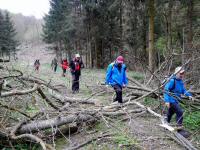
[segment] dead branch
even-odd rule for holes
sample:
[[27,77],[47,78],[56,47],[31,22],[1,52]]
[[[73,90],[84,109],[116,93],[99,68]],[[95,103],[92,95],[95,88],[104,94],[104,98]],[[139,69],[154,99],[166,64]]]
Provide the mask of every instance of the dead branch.
[[1,97],[5,97],[17,95],[23,95],[34,92],[38,89],[38,86],[35,84],[33,88],[31,89],[21,91],[17,90],[13,90],[8,92],[1,93]]
[[17,75],[11,75],[3,77],[0,77],[0,80],[10,78],[20,77],[24,75],[23,74],[20,70],[13,69],[11,70],[7,70],[10,71],[15,72],[13,71],[20,73]]
[[2,87],[3,89],[4,80],[0,80],[0,95],[1,97]]
[[45,144],[43,140],[34,135],[30,134],[24,134],[16,136],[15,134],[20,127],[26,122],[24,121],[23,121],[19,123],[15,126],[14,126],[9,135],[9,138],[13,140],[24,139],[30,139],[31,141],[35,141],[35,142],[40,144],[43,149],[44,150],[48,149],[46,148],[47,146],[50,150],[54,150],[53,149],[49,144],[48,147],[46,143]]
[[5,105],[0,102],[0,106],[1,106],[9,110],[17,112],[23,115],[28,118],[32,118],[30,116],[23,112],[15,108],[11,107],[7,105]]
[[66,97],[68,96],[63,96],[59,93],[55,91],[51,90],[53,89],[48,89],[50,95],[51,93],[52,97],[59,100],[63,103],[67,102],[72,103],[76,103],[87,104],[91,104],[95,105],[95,102],[90,100],[89,102],[89,100],[85,100],[76,98]]
[[37,90],[39,94],[40,94],[43,99],[45,99],[45,100],[50,106],[56,110],[59,110],[59,108],[52,103],[44,93],[41,89],[42,88],[38,87]]
[[30,81],[28,82],[36,83],[40,85],[43,85],[56,91],[58,91],[58,89],[53,86],[45,81],[33,78],[34,77],[23,77],[25,76],[18,78],[21,79],[25,81]]
[[114,112],[101,112],[103,115],[108,116],[117,116],[126,115],[128,113],[139,113],[143,112],[143,109],[136,109],[134,110],[128,110],[128,112],[124,112],[121,110]]

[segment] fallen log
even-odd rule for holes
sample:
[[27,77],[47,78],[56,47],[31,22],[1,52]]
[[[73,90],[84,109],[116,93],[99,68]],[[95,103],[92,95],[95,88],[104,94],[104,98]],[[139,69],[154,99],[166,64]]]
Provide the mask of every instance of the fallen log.
[[37,90],[39,94],[40,94],[42,98],[46,100],[46,101],[50,106],[56,110],[59,110],[59,108],[51,102],[41,89],[42,88],[38,87]]
[[117,116],[126,115],[128,112],[128,114],[133,113],[139,113],[143,112],[143,109],[136,109],[134,110],[129,110],[126,112],[125,112],[121,110],[114,112],[101,112],[103,115],[108,116]]
[[12,128],[11,132],[10,130],[9,138],[13,140],[23,139],[27,139],[25,140],[30,139],[31,141],[35,141],[35,142],[40,144],[43,149],[43,150],[47,150],[47,146],[49,150],[54,150],[54,148],[53,148],[49,145],[48,145],[41,139],[34,135],[30,134],[24,134],[16,136],[15,133],[17,132],[18,128],[19,128],[26,122],[24,121],[21,122]]
[[91,100],[87,100],[86,98],[86,100],[82,99],[67,97],[68,96],[63,96],[59,93],[51,89],[48,89],[49,95],[50,93],[52,97],[61,101],[63,104],[67,102],[72,103],[78,103],[87,104],[91,104],[95,105],[95,102]]
[[74,122],[88,122],[86,121],[91,122],[95,120],[95,118],[93,116],[89,115],[85,115],[79,114],[77,115],[73,114],[75,115],[71,115],[64,117],[66,116],[59,116],[55,118],[53,118],[46,120],[41,120],[33,121],[29,123],[23,125],[19,128],[17,132],[22,133],[20,134],[24,133],[37,132],[38,130],[42,130],[47,129],[53,127],[57,127],[62,125],[67,124]]
[[43,85],[52,89],[56,91],[58,91],[58,89],[54,87],[54,86],[50,84],[45,81],[33,78],[34,77],[27,77],[21,76],[23,77],[18,78],[24,80],[24,81],[28,81],[34,83],[36,83],[40,85]]

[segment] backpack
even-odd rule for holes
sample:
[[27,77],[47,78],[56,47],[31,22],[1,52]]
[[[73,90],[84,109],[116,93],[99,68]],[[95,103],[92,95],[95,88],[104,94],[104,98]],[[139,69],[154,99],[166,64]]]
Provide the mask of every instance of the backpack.
[[[170,79],[171,75],[168,76],[165,76],[165,79],[162,81],[162,83],[160,84],[165,85],[172,79]],[[176,79],[175,78],[172,78],[174,81],[173,85],[171,89],[169,89],[170,92],[172,92],[175,88],[176,87]],[[164,90],[164,86],[163,86],[163,90]],[[170,80],[169,80],[170,79]]]

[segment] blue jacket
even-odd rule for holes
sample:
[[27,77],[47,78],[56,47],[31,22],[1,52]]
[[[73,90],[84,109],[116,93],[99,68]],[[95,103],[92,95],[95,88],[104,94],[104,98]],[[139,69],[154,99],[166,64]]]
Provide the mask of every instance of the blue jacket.
[[121,86],[123,86],[123,84],[127,85],[128,84],[128,80],[126,74],[126,65],[124,64],[122,64],[121,72],[118,70],[117,65],[116,63],[112,63],[108,66],[106,76],[106,84],[112,85],[119,84]]
[[184,86],[183,80],[181,79],[177,79],[176,77],[172,77],[174,78],[171,78],[169,82],[165,85],[164,92],[164,98],[165,102],[174,103],[178,103],[178,99],[179,100],[181,99],[181,95],[192,96],[190,92],[189,94],[188,90],[187,92]]

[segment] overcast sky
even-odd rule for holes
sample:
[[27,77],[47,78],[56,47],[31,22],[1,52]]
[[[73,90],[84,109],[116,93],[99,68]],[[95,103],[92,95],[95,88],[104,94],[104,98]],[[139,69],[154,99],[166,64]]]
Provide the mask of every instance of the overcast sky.
[[47,13],[48,13],[49,7],[49,0],[0,0],[0,7],[1,9],[5,9],[9,11],[9,12],[16,13],[21,13],[26,16],[31,16],[31,15],[36,17],[37,18],[42,18],[46,12]]

